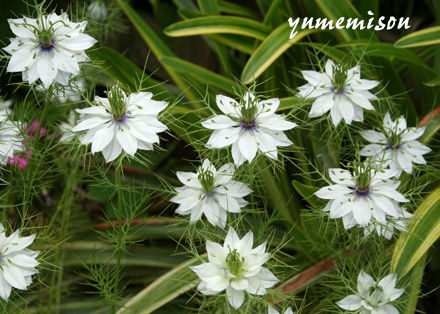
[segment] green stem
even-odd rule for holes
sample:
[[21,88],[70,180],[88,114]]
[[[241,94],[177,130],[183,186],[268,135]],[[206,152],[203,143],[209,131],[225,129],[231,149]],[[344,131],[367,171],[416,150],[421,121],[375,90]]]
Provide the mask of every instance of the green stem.
[[[116,257],[115,282],[114,300],[118,300],[119,288],[120,273],[122,254],[123,254],[122,250],[123,234],[122,227],[123,229],[123,215],[122,211],[123,207],[123,191],[122,187],[123,181],[123,170],[122,166],[118,169],[117,167],[115,170],[115,178],[117,190],[117,205],[118,207],[116,211],[118,224],[118,235]],[[112,305],[112,313],[116,313],[116,301]]]

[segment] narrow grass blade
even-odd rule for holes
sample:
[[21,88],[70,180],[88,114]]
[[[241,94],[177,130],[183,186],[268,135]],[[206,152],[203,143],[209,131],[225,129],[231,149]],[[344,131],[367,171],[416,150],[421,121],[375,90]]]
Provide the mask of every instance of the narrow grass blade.
[[435,26],[433,27],[429,27],[419,31],[412,33],[401,38],[395,42],[394,46],[401,48],[405,48],[425,46],[430,45],[440,44],[440,26]]
[[196,286],[199,280],[194,272],[188,267],[200,264],[200,259],[199,257],[193,258],[181,264],[167,273],[160,277],[143,290],[129,300],[118,312],[118,314],[130,313],[145,314],[150,313],[182,294],[188,291]]
[[440,188],[437,188],[421,203],[415,212],[407,233],[402,233],[396,244],[393,254],[391,265],[392,272],[395,272],[402,276],[409,272],[414,266],[424,255],[434,242],[439,239],[440,235]]
[[307,35],[311,34],[314,30],[304,30],[299,32],[294,38],[289,40],[291,28],[287,22],[278,27],[268,36],[264,40],[250,57],[242,72],[241,80],[244,84],[248,84],[255,80],[279,57],[290,47]]

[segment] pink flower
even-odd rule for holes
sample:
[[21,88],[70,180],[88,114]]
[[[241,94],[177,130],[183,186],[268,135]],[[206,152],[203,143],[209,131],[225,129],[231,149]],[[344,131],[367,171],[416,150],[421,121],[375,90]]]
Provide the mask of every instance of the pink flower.
[[29,140],[23,140],[23,144],[26,149],[25,153],[20,153],[16,154],[12,157],[9,158],[8,163],[12,165],[17,165],[19,169],[23,169],[29,164],[29,160],[32,156],[32,150],[29,144],[35,141],[35,137],[39,130],[39,137],[46,135],[47,131],[44,127],[40,127],[40,123],[39,120],[34,120],[25,129],[27,136]]

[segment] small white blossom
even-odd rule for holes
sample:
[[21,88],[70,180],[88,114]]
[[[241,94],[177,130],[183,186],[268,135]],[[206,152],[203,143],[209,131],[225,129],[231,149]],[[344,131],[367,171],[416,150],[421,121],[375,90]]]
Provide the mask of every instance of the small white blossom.
[[[53,91],[53,97],[57,100],[62,103],[72,102],[73,103],[77,103],[81,101],[81,94],[85,92],[86,88],[84,79],[76,78],[71,80],[68,85],[64,85],[58,86]],[[38,85],[36,89],[43,92],[47,90],[42,84]]]
[[[276,310],[270,305],[268,307],[268,314],[279,314],[281,313]],[[284,312],[283,314],[294,314],[293,309],[292,311],[291,307],[288,307]]]
[[378,98],[367,90],[377,87],[379,82],[372,80],[360,79],[360,64],[350,69],[345,69],[335,64],[330,58],[326,63],[325,68],[325,72],[322,73],[314,71],[301,71],[304,78],[308,83],[299,87],[299,95],[309,99],[315,99],[310,110],[309,117],[315,117],[322,116],[330,110],[331,120],[336,127],[343,118],[347,124],[351,124],[353,120],[361,122],[364,120],[363,109],[370,110],[375,110],[370,101]]
[[92,153],[101,152],[107,162],[114,161],[123,151],[132,156],[136,153],[137,149],[146,150],[153,150],[153,143],[159,143],[159,138],[157,133],[164,131],[168,128],[158,120],[157,115],[169,104],[164,101],[157,101],[152,99],[153,94],[148,92],[141,92],[133,93],[127,96],[124,91],[115,85],[108,93],[108,98],[96,96],[95,99],[96,106],[83,109],[78,109],[75,111],[83,115],[80,121],[72,130],[76,132],[87,130],[87,133],[80,139],[82,144],[92,144],[91,149]]
[[390,304],[389,303],[399,298],[403,293],[405,289],[396,289],[395,287],[397,279],[397,274],[391,274],[381,279],[378,283],[369,275],[362,270],[361,271],[358,276],[357,283],[357,294],[350,295],[336,303],[340,307],[345,310],[352,311],[357,311],[361,309],[360,314],[398,314],[399,312],[396,307]]
[[75,76],[80,72],[79,63],[89,60],[84,51],[90,48],[96,43],[95,39],[88,35],[83,33],[87,25],[87,21],[76,23],[70,21],[66,13],[59,15],[52,13],[53,14],[44,15],[34,19],[26,17],[15,19],[8,19],[9,24],[12,31],[17,37],[11,39],[11,43],[3,49],[11,55],[7,68],[7,72],[22,72],[23,80],[31,84],[40,79],[45,88],[56,82],[67,86],[70,75]]
[[61,142],[70,142],[74,140],[76,138],[77,134],[72,130],[75,126],[77,123],[78,119],[77,115],[75,111],[71,111],[69,112],[68,121],[66,122],[61,122],[59,126],[62,135],[61,136],[59,140]]
[[335,219],[342,218],[345,230],[347,230],[357,225],[362,226],[368,235],[372,224],[379,224],[374,228],[378,234],[389,238],[389,231],[393,230],[390,224],[394,223],[398,229],[404,228],[404,224],[401,220],[405,220],[411,215],[399,206],[399,202],[410,202],[403,195],[396,190],[401,181],[390,180],[396,175],[396,171],[390,170],[378,170],[373,168],[371,164],[366,162],[354,168],[354,173],[352,174],[347,170],[336,168],[329,169],[329,173],[330,179],[336,184],[324,187],[315,193],[319,198],[330,200],[323,210],[330,212],[330,218]]
[[10,157],[13,157],[14,152],[24,150],[23,143],[24,139],[19,129],[15,123],[11,121],[4,117],[0,117],[0,164],[5,165]]
[[215,116],[203,122],[203,126],[214,131],[211,135],[206,145],[209,148],[222,148],[232,146],[232,155],[235,165],[239,166],[247,160],[250,163],[255,157],[258,150],[273,159],[277,159],[277,146],[290,146],[292,143],[283,132],[293,128],[297,125],[286,120],[275,112],[281,102],[278,98],[274,98],[260,101],[252,93],[246,92],[240,103],[231,98],[221,95],[217,95],[216,100],[217,106],[225,114]]
[[403,170],[408,173],[412,173],[413,163],[420,164],[426,164],[426,160],[422,156],[428,153],[432,150],[416,140],[423,135],[425,128],[407,128],[406,119],[402,116],[394,121],[392,121],[389,113],[386,113],[383,123],[383,133],[372,130],[368,130],[360,132],[362,137],[371,143],[361,150],[360,154],[363,156],[371,156],[376,160],[383,160],[385,165],[400,172]]
[[226,237],[223,246],[208,240],[206,244],[206,248],[209,262],[198,265],[190,268],[198,275],[201,281],[197,289],[202,293],[208,295],[215,295],[225,290],[230,304],[237,309],[244,303],[245,291],[251,294],[260,295],[264,295],[267,293],[266,289],[274,286],[279,281],[268,269],[262,266],[270,258],[270,254],[265,252],[266,244],[264,243],[253,249],[253,234],[250,230],[241,240],[238,236],[235,230],[231,228]]
[[91,19],[98,22],[102,22],[107,18],[108,14],[108,8],[106,4],[102,1],[101,0],[97,0],[90,3],[87,9],[87,16]]
[[0,100],[0,120],[2,120],[9,116],[11,114],[11,110],[10,108],[12,104],[12,100]]
[[5,301],[9,298],[12,288],[24,290],[32,283],[32,276],[38,272],[36,268],[39,264],[36,258],[40,252],[27,249],[28,246],[34,241],[35,235],[24,237],[19,237],[19,231],[17,230],[8,237],[2,224],[0,224],[0,297]]
[[182,215],[191,215],[191,222],[199,220],[203,213],[212,225],[224,228],[227,220],[227,212],[236,213],[240,213],[242,207],[246,206],[248,202],[242,198],[252,192],[252,191],[246,184],[233,180],[234,170],[233,164],[228,164],[224,165],[217,171],[208,159],[205,159],[196,173],[188,172],[176,172],[177,176],[184,186],[175,189],[179,193],[170,200],[180,205],[175,212]]

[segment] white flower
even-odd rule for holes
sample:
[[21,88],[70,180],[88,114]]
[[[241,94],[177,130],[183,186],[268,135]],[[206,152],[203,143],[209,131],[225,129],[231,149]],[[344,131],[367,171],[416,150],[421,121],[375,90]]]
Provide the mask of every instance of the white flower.
[[12,104],[12,100],[0,100],[0,120],[2,120],[9,116],[11,114],[11,110],[10,108]]
[[27,249],[28,246],[34,241],[35,235],[33,235],[26,237],[19,237],[19,230],[16,231],[8,237],[6,236],[4,228],[2,224],[0,224],[0,297],[6,301],[10,295],[12,287],[21,290],[26,290],[32,281],[32,275],[39,272],[35,269],[39,264],[36,258],[40,252]]
[[383,160],[386,165],[401,172],[402,170],[408,173],[412,173],[412,163],[421,164],[427,164],[422,155],[429,153],[431,149],[415,140],[423,135],[425,128],[407,128],[406,119],[402,116],[394,121],[392,121],[389,113],[386,113],[383,123],[383,132],[381,133],[374,130],[368,130],[360,132],[362,137],[371,143],[361,150],[360,154],[363,156],[372,156],[373,159],[379,160]]
[[233,180],[234,168],[233,164],[227,164],[223,166],[217,171],[208,159],[205,159],[196,173],[188,172],[176,172],[177,176],[184,186],[176,188],[178,194],[170,200],[180,205],[175,212],[182,215],[191,215],[191,222],[199,220],[203,213],[212,225],[224,228],[227,220],[227,212],[240,213],[242,207],[246,206],[248,202],[242,198],[252,192],[252,191],[246,184]]
[[406,219],[409,214],[399,206],[399,202],[410,202],[403,195],[396,190],[401,181],[390,180],[395,176],[396,171],[390,170],[378,170],[374,169],[372,164],[366,162],[354,168],[353,176],[349,171],[337,168],[328,169],[330,178],[335,184],[322,188],[314,194],[321,198],[330,200],[323,210],[330,211],[330,218],[337,219],[342,217],[343,221],[344,227],[347,230],[357,225],[370,230],[372,224],[377,224],[382,225],[375,230],[385,227],[387,228],[383,231],[377,233],[380,235],[389,235],[384,231],[391,229],[389,224],[396,220]]
[[363,122],[363,109],[375,110],[370,101],[378,98],[367,90],[377,87],[379,82],[372,80],[360,79],[360,64],[347,70],[335,64],[329,59],[326,63],[324,73],[313,71],[301,71],[304,78],[308,83],[299,87],[299,95],[306,98],[315,98],[308,117],[316,117],[321,116],[329,111],[334,125],[337,126],[343,118],[348,125],[355,121]]
[[95,44],[96,40],[88,35],[83,33],[88,22],[84,21],[79,23],[71,22],[66,12],[60,15],[53,13],[47,15],[41,16],[36,19],[25,17],[17,19],[8,19],[9,24],[12,31],[17,37],[11,39],[11,43],[3,49],[11,55],[7,69],[7,72],[22,72],[23,80],[31,84],[40,79],[45,87],[49,87],[52,83],[57,82],[63,85],[67,85],[69,80],[70,75],[76,76],[80,72],[79,63],[88,60],[88,58],[84,51]]
[[128,154],[132,156],[136,153],[137,149],[146,150],[153,150],[153,143],[159,143],[159,138],[156,133],[164,131],[168,128],[157,119],[158,113],[164,109],[168,103],[164,101],[157,101],[152,99],[153,94],[148,92],[141,92],[133,93],[127,96],[123,90],[115,85],[108,93],[108,98],[95,97],[96,106],[83,109],[77,109],[77,113],[84,114],[79,123],[73,129],[74,132],[87,130],[87,132],[81,140],[82,145],[92,143],[91,150],[94,153],[101,151],[106,161],[109,162],[117,158],[123,150]]
[[13,157],[15,151],[21,151],[24,149],[23,144],[24,139],[19,129],[15,123],[9,120],[4,117],[0,117],[0,164],[5,165],[10,157]]
[[357,294],[350,295],[336,303],[340,307],[345,310],[354,311],[361,309],[360,314],[398,314],[399,312],[396,307],[390,304],[389,303],[399,298],[403,293],[405,289],[396,289],[395,287],[397,279],[397,274],[391,274],[381,279],[378,283],[369,275],[362,270],[361,271],[358,276],[357,283]]
[[255,157],[259,150],[272,159],[277,159],[277,146],[290,146],[292,143],[282,131],[291,129],[295,127],[295,123],[289,122],[275,112],[281,102],[278,98],[274,98],[260,101],[251,93],[246,92],[240,104],[233,99],[222,95],[217,95],[216,99],[217,107],[226,115],[218,115],[201,123],[203,126],[214,131],[211,135],[206,145],[209,148],[222,148],[232,146],[232,155],[235,165],[239,166],[247,160],[250,163]]
[[214,295],[219,293],[226,289],[226,293],[230,304],[237,310],[244,302],[245,291],[251,294],[262,295],[266,294],[266,289],[274,286],[279,281],[268,269],[262,266],[270,257],[270,254],[265,252],[266,246],[266,242],[253,249],[253,234],[250,230],[241,240],[235,231],[232,227],[228,232],[223,245],[218,244],[207,240],[206,247],[209,262],[199,265],[191,267],[201,280],[198,289],[201,293],[208,295]]
[[87,15],[89,18],[98,22],[102,22],[107,18],[108,14],[108,9],[105,3],[101,1],[94,1],[89,4],[89,5],[87,9]]
[[[270,305],[268,307],[268,314],[279,314],[281,313],[276,310]],[[292,311],[291,307],[288,307],[284,312],[283,314],[294,314],[293,309]]]

